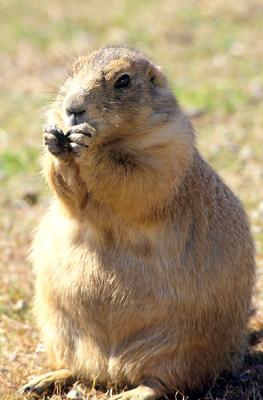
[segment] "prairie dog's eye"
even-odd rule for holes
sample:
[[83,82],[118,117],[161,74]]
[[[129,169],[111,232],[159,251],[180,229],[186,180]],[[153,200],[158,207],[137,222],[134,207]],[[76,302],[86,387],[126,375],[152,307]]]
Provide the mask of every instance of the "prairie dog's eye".
[[128,87],[130,84],[131,80],[128,74],[124,74],[115,82],[114,87],[116,89],[120,89]]

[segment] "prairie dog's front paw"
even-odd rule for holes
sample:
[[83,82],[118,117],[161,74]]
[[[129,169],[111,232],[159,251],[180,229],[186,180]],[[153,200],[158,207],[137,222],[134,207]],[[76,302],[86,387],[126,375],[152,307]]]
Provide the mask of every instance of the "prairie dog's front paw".
[[83,124],[76,125],[71,128],[66,134],[66,137],[68,141],[71,150],[77,157],[81,156],[84,151],[88,148],[89,148],[96,135],[96,130],[92,126],[87,123],[83,123]]
[[47,147],[51,154],[52,154],[58,157],[65,158],[68,154],[70,150],[70,147],[67,138],[64,134],[62,130],[55,125],[46,125],[43,129],[44,139],[44,143]]

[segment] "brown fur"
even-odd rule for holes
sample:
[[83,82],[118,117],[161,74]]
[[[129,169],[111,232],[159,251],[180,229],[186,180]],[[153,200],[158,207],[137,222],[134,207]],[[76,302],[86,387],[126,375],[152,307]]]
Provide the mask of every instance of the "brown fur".
[[[65,133],[68,128],[64,109],[69,105],[85,105],[85,121],[96,129],[96,135],[78,157],[69,152],[67,158],[56,157],[46,151],[44,161],[45,175],[55,195],[51,206],[41,223],[33,245],[32,257],[37,278],[35,308],[40,328],[55,368],[69,368],[75,376],[91,380],[96,378],[103,383],[144,385],[155,390],[148,398],[154,398],[166,392],[199,388],[223,370],[233,370],[239,366],[246,344],[246,327],[254,273],[254,251],[246,216],[238,200],[200,155],[195,145],[193,129],[173,96],[161,71],[139,53],[123,48],[106,48],[78,60],[74,67],[73,75],[67,80],[49,116],[49,122],[58,125]],[[113,87],[114,83],[123,72],[132,76],[131,87],[117,93]]]

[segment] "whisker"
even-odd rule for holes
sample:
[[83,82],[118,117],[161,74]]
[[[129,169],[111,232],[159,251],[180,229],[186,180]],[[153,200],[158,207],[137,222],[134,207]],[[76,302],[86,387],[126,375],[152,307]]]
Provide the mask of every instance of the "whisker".
[[[109,101],[105,104],[112,104],[123,105],[123,102],[113,101]],[[125,103],[125,105],[130,104],[134,105],[134,101],[132,101],[126,100]]]
[[122,119],[119,115],[111,110],[109,110],[106,108],[102,108],[103,111],[106,112],[113,114],[115,117],[121,121]]

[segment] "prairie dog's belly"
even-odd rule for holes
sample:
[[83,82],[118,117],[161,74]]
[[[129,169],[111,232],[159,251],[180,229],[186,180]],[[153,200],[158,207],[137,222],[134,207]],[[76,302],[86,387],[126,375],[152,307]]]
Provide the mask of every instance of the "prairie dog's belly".
[[[72,348],[68,358],[74,358],[79,364],[85,353],[85,364],[89,354],[94,354],[90,359],[93,364],[91,368],[95,371],[98,366],[100,375],[104,365],[106,370],[110,358],[123,351],[123,347],[128,340],[141,333],[145,335],[156,326],[162,326],[162,322],[166,315],[171,315],[169,308],[173,306],[174,296],[171,278],[162,272],[163,262],[157,251],[147,252],[139,251],[141,239],[138,239],[138,252],[134,252],[136,242],[132,248],[105,244],[96,241],[96,235],[91,229],[87,228],[82,238],[76,232],[77,228],[72,221],[56,216],[55,223],[51,213],[45,216],[34,244],[33,256],[37,278],[37,300],[38,304],[49,303],[42,306],[44,310],[39,317],[43,325],[42,319],[46,319],[46,323],[56,329],[51,340],[57,335],[57,342],[65,341],[65,346]],[[47,231],[52,233],[47,236]]]

